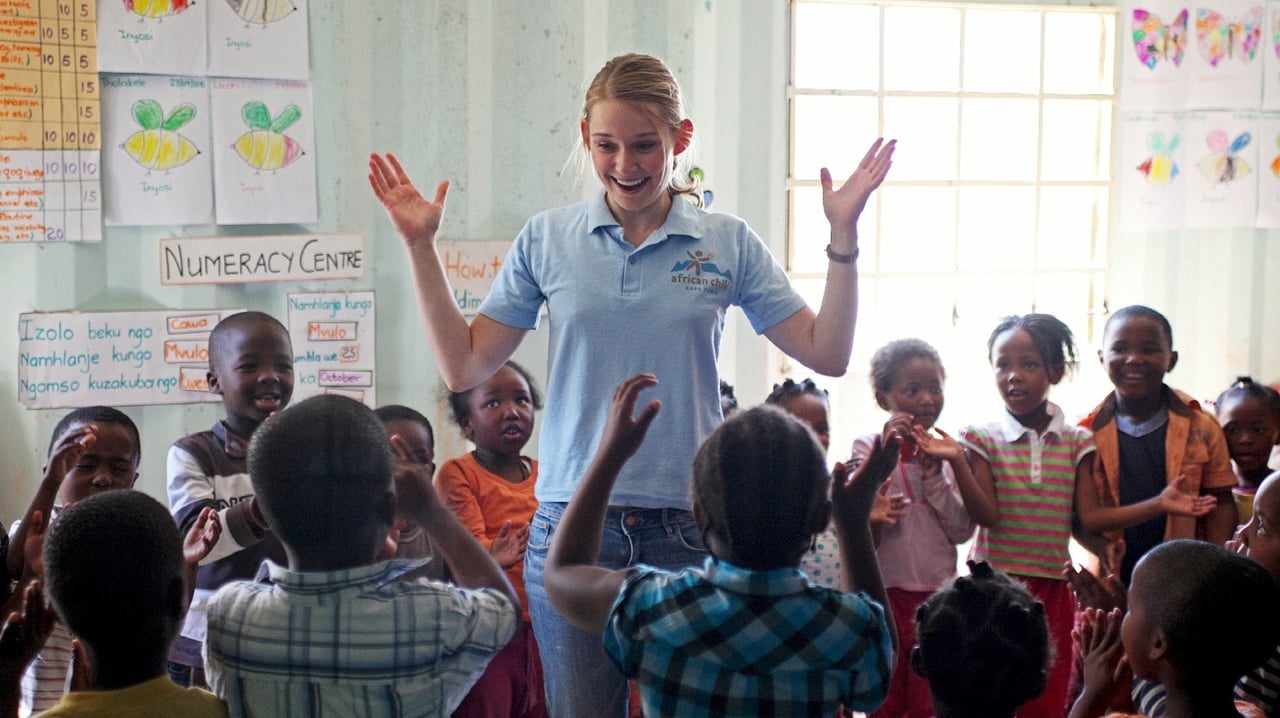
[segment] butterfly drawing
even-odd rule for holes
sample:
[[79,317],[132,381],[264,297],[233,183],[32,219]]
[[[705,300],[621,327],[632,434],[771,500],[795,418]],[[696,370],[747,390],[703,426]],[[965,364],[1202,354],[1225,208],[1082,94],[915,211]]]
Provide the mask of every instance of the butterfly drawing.
[[1261,33],[1262,6],[1257,6],[1247,11],[1239,20],[1229,21],[1216,11],[1205,8],[1197,8],[1196,31],[1198,45],[1202,56],[1211,66],[1216,67],[1225,60],[1237,59],[1246,64],[1252,62],[1260,45]]
[[1278,10],[1273,12],[1272,19],[1272,40],[1276,52],[1277,58],[1280,58],[1280,10]]
[[1179,144],[1179,137],[1176,133],[1170,137],[1167,144],[1164,140],[1162,133],[1156,132],[1149,137],[1148,146],[1153,155],[1136,167],[1146,178],[1149,183],[1155,185],[1165,185],[1172,181],[1179,173],[1179,168],[1173,159],[1172,154]]
[[1206,135],[1206,143],[1213,152],[1201,160],[1200,169],[1206,178],[1216,184],[1226,184],[1250,174],[1251,168],[1238,155],[1239,151],[1246,147],[1252,139],[1248,132],[1242,132],[1228,146],[1226,133],[1221,130],[1215,130]]
[[[1276,156],[1271,163],[1271,169],[1276,178],[1280,180],[1280,156]],[[1277,136],[1276,143],[1278,148],[1280,146],[1280,136]]]
[[1135,50],[1140,61],[1150,69],[1154,69],[1159,61],[1172,62],[1175,67],[1181,63],[1185,46],[1188,21],[1188,11],[1184,8],[1170,24],[1164,24],[1157,15],[1141,8],[1133,10],[1133,18],[1132,27]]

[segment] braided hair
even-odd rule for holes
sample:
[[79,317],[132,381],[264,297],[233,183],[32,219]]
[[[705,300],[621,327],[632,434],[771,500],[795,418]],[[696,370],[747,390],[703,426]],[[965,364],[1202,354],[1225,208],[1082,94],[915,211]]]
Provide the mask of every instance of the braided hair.
[[1061,367],[1068,373],[1078,365],[1078,354],[1073,333],[1065,323],[1053,315],[1041,313],[1031,313],[1005,317],[990,334],[988,341],[989,361],[993,358],[994,347],[997,340],[1005,332],[1021,329],[1029,335],[1046,367]]
[[1246,398],[1254,398],[1265,407],[1273,418],[1278,426],[1280,426],[1280,392],[1265,384],[1259,383],[1249,376],[1238,376],[1236,381],[1219,395],[1215,403],[1216,411],[1220,417],[1223,404],[1229,399]]

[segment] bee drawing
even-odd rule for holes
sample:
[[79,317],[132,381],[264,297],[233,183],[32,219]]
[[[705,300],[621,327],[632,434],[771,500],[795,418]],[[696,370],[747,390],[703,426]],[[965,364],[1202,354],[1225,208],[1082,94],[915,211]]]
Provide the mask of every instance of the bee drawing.
[[124,0],[124,5],[128,11],[145,18],[153,18],[157,19],[172,15],[176,15],[188,9],[195,4],[192,0]]
[[1248,132],[1243,132],[1227,145],[1227,133],[1221,130],[1214,130],[1207,135],[1206,143],[1213,152],[1201,160],[1200,168],[1205,177],[1215,184],[1226,184],[1250,174],[1251,167],[1238,156],[1238,152],[1247,146],[1252,138]]
[[1178,174],[1179,169],[1172,156],[1179,143],[1179,138],[1177,134],[1172,135],[1166,144],[1162,133],[1156,132],[1149,137],[1148,146],[1153,155],[1137,166],[1138,171],[1142,173],[1150,184],[1157,185],[1169,184]]
[[242,118],[250,130],[237,139],[233,146],[237,153],[248,165],[256,170],[274,171],[288,166],[304,154],[300,146],[291,138],[282,133],[302,116],[300,109],[295,105],[286,106],[274,119],[270,117],[267,106],[261,102],[253,101],[245,104],[242,111]]
[[248,24],[265,25],[281,20],[297,10],[290,0],[227,0],[228,5],[234,13]]
[[154,100],[147,99],[136,102],[132,108],[133,117],[142,128],[127,138],[121,147],[132,159],[147,170],[168,171],[186,164],[199,154],[199,150],[192,142],[176,131],[192,120],[196,114],[196,107],[188,102],[173,108],[166,118],[159,103]]

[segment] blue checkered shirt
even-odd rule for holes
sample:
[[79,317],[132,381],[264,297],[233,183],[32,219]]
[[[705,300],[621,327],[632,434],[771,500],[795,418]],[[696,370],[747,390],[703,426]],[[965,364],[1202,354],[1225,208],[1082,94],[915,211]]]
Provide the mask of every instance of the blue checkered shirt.
[[614,606],[604,636],[605,648],[624,674],[637,680],[646,716],[833,716],[840,704],[857,711],[872,711],[885,700],[893,660],[891,637],[883,608],[864,594],[849,594],[811,584],[799,569],[751,571],[709,558],[702,570],[687,569],[676,574],[645,566],[632,570]]
[[404,573],[424,564],[425,560],[393,560],[341,571],[298,573],[265,560],[255,582],[233,582],[222,587],[209,602],[208,634],[205,645],[209,682],[215,693],[226,701],[231,716],[447,716],[454,710],[483,671],[493,653],[510,641],[519,620],[518,611],[504,595],[494,590],[466,590],[427,579],[401,580]]

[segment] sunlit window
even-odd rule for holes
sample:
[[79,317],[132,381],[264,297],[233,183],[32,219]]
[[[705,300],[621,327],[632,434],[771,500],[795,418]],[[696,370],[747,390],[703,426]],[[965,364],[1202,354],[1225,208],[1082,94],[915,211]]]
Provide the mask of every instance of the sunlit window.
[[[841,380],[824,380],[833,402],[833,454],[843,454],[854,436],[877,429],[885,418],[870,395],[868,370],[871,353],[889,339],[917,335],[940,351],[947,371],[947,408],[938,424],[946,429],[990,418],[1001,408],[986,358],[987,336],[1001,316],[1032,311],[1052,312],[1073,327],[1082,353],[1081,370],[1050,395],[1072,418],[1086,413],[1108,389],[1095,357],[1104,309],[1109,236],[1116,59],[1114,8],[792,0],[792,46],[789,270],[815,307],[819,304],[827,263],[828,228],[821,207],[819,170],[825,162],[838,181],[850,173],[872,137],[897,137],[899,145],[890,177],[869,205],[859,226],[861,307],[851,371]],[[804,367],[783,367],[794,375],[805,375]]]

